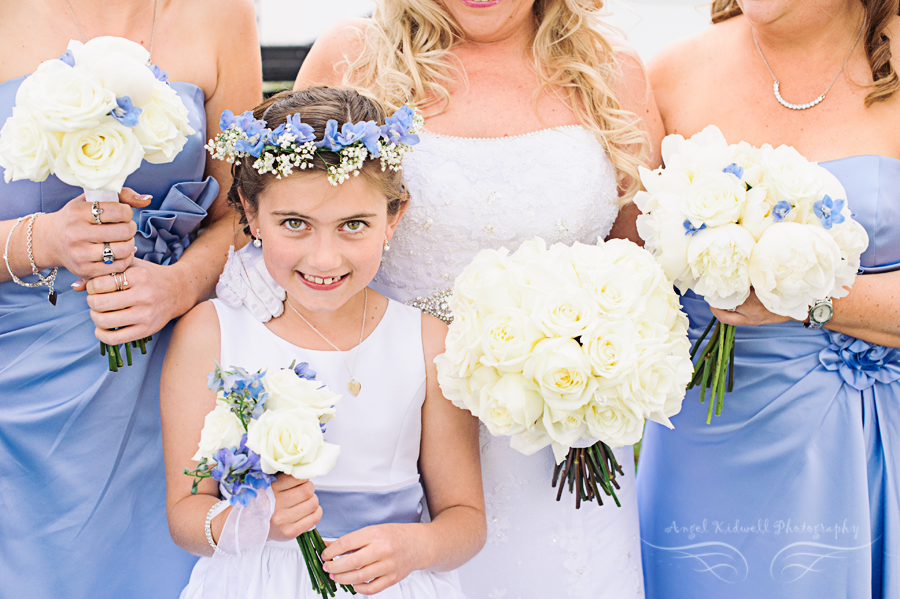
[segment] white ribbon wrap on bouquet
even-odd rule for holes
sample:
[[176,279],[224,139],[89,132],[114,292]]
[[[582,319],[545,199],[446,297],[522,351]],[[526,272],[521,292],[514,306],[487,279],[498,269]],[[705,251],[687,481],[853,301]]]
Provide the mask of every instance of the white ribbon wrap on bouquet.
[[92,190],[84,188],[84,194],[87,202],[117,202],[119,201],[117,192],[110,190]]
[[238,506],[232,509],[226,521],[215,552],[207,570],[202,589],[202,599],[246,599],[254,575],[258,575],[262,552],[268,537],[271,517],[274,512],[275,498],[270,486],[264,493],[260,493],[245,506]]

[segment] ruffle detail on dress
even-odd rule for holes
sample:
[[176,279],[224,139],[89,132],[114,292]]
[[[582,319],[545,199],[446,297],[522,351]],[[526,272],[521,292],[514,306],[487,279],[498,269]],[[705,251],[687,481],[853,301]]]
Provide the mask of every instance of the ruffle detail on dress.
[[889,384],[900,379],[900,350],[870,343],[847,335],[828,331],[831,342],[828,347],[820,351],[819,358],[822,365],[829,371],[837,371],[846,384],[860,391],[870,388],[876,383]]
[[203,182],[182,182],[172,185],[163,201],[157,209],[145,209],[138,212],[136,219],[138,230],[134,238],[137,249],[136,257],[161,265],[175,264],[190,243],[190,235],[207,215],[207,208],[212,205],[219,192],[219,185],[213,177],[208,177]]

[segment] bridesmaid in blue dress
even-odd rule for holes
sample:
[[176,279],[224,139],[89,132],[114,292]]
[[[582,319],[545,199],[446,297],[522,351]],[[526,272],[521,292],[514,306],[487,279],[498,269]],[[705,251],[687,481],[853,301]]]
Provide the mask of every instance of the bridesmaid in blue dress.
[[[33,256],[39,270],[58,266],[56,306],[49,304],[46,287],[30,288],[17,285],[4,264],[0,264],[0,565],[0,598],[175,598],[186,583],[195,559],[172,543],[167,526],[158,392],[161,364],[171,330],[169,323],[211,293],[233,237],[233,215],[223,202],[231,181],[227,169],[206,163],[207,120],[214,129],[223,108],[253,107],[261,96],[260,63],[252,3],[248,0],[77,0],[4,3],[0,43],[0,114],[9,115],[20,83],[40,62],[62,55],[69,40],[115,34],[144,44],[190,112],[190,126],[196,131],[172,164],[144,165],[125,182],[120,204],[106,205],[98,226],[79,190],[51,177],[41,184],[24,181],[0,185],[0,244],[8,240],[11,271],[26,282],[35,281],[26,253],[26,219],[9,235],[18,218],[42,211],[33,224]],[[147,355],[136,355],[133,366],[109,373],[107,360],[99,355],[98,340],[119,343],[153,334]],[[104,241],[111,241],[117,261],[108,267],[101,262]],[[128,287],[117,292],[112,274],[126,269]],[[100,276],[86,285],[79,281]]]
[[[719,0],[712,9],[721,21],[701,34],[664,51],[649,69],[667,132],[690,136],[709,124],[719,125],[729,142],[789,144],[833,173],[844,185],[852,212],[868,233],[871,243],[862,257],[863,268],[848,297],[834,301],[833,319],[817,330],[767,312],[754,296],[732,313],[713,310],[698,296],[688,292],[681,302],[691,319],[691,337],[696,338],[712,316],[736,326],[734,390],[727,396],[723,413],[707,426],[697,390],[689,392],[671,430],[648,423],[638,473],[643,558],[647,595],[656,599],[900,598],[900,349],[900,263],[900,87],[892,57],[900,56],[900,23],[897,0],[740,0],[740,4]],[[835,79],[822,102],[812,108],[788,109],[772,94],[775,76],[786,102],[804,103],[818,96]]]

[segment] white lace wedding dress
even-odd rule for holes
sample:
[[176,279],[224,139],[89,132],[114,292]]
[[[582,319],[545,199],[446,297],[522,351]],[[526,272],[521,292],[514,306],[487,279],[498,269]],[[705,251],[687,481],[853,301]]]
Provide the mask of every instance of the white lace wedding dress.
[[[506,247],[512,249],[533,236],[541,236],[548,243],[592,242],[607,235],[617,215],[615,172],[609,159],[592,133],[575,125],[504,138],[463,138],[424,132],[420,142],[403,162],[404,179],[412,201],[398,228],[372,287],[391,298],[404,301],[444,291],[480,249]],[[644,597],[632,447],[617,449],[615,455],[627,475],[620,477],[620,508],[608,497],[601,508],[589,502],[576,511],[574,497],[565,490],[561,502],[555,502],[556,490],[550,487],[554,461],[550,448],[528,457],[510,448],[507,438],[494,438],[482,426],[481,447],[488,526],[487,544],[482,552],[460,570],[463,589],[470,599],[549,599],[555,597],[627,599]]]

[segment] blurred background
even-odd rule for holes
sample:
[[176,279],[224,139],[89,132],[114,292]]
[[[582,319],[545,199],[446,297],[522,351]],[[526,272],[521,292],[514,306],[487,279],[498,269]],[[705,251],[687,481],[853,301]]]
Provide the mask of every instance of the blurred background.
[[[267,93],[290,87],[304,57],[318,35],[339,20],[370,15],[373,5],[372,0],[255,0],[260,40],[262,46],[264,78]],[[608,14],[606,20],[624,33],[645,62],[661,49],[676,39],[697,33],[709,24],[710,3],[693,0],[608,0],[606,7]]]

